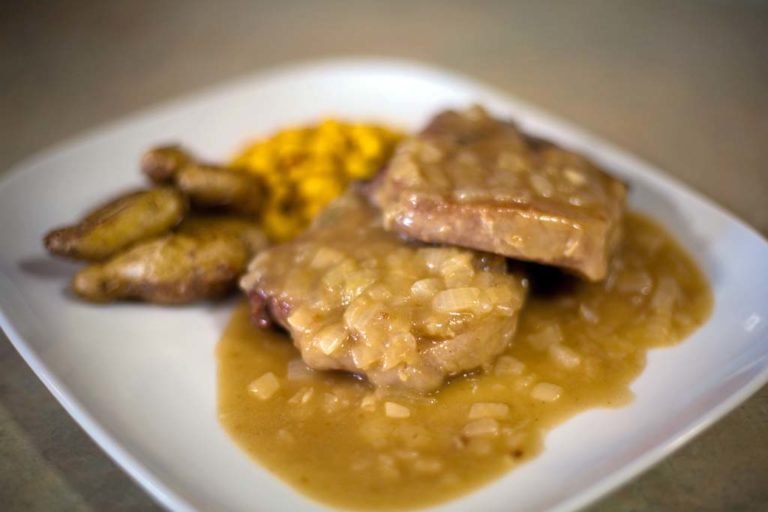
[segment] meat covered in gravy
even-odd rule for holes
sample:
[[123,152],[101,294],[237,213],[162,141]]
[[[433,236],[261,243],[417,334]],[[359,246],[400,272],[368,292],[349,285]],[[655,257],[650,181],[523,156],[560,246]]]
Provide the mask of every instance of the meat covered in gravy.
[[502,257],[472,250],[449,247],[434,247],[402,241],[397,235],[383,230],[379,213],[354,191],[348,191],[319,216],[307,232],[295,240],[266,250],[253,260],[240,285],[249,294],[255,319],[263,325],[273,320],[289,331],[305,362],[314,369],[348,371],[365,376],[375,385],[419,391],[430,391],[440,386],[447,377],[490,364],[508,346],[515,332],[519,312],[526,294],[527,282],[520,273],[507,271],[507,263]]
[[582,156],[555,145],[524,135],[513,123],[496,120],[481,108],[475,107],[464,112],[445,111],[436,116],[421,133],[402,144],[390,163],[373,187],[372,200],[382,208],[385,228],[418,240],[456,245],[521,259],[562,267],[593,281],[601,280],[606,276],[610,256],[618,244],[626,187]]

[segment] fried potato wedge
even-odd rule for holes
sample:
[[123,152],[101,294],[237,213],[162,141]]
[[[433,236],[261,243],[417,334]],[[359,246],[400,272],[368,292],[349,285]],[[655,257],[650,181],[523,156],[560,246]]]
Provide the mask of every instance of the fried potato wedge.
[[202,163],[178,146],[171,145],[152,148],[144,154],[141,161],[142,172],[154,183],[172,183],[190,198],[193,206],[203,210],[215,210],[242,215],[255,216],[260,214],[266,193],[266,189],[261,179],[249,173],[227,167]]
[[245,245],[251,256],[256,254],[268,245],[268,240],[256,221],[246,217],[230,216],[192,216],[187,218],[181,223],[176,231],[177,233],[200,237],[208,236],[223,233],[231,234],[238,237]]
[[163,187],[133,192],[120,196],[89,213],[77,224],[53,230],[45,236],[44,245],[52,254],[84,260],[95,261],[103,260],[140,241],[156,237],[168,231],[181,221],[187,209],[187,202],[180,192],[172,188]]
[[193,162],[193,158],[185,151],[181,147],[174,145],[153,148],[144,153],[141,160],[141,170],[152,182],[160,184],[168,183],[172,181],[177,171],[184,166]]
[[236,217],[193,217],[184,221],[176,232],[139,244],[104,263],[92,265],[80,271],[73,280],[72,287],[76,294],[86,300],[94,302],[107,302],[119,299],[139,300],[163,304],[181,304],[223,296],[235,289],[238,277],[243,274],[252,256],[267,245],[267,239],[254,222]]
[[192,205],[204,209],[212,209],[245,215],[256,216],[261,212],[265,194],[265,187],[260,179],[248,173],[223,167],[199,164],[192,164],[183,167],[176,172],[176,186],[191,199]]
[[237,236],[225,235],[199,237],[181,234],[169,234],[158,239],[142,243],[104,263],[88,266],[76,274],[72,283],[73,290],[80,297],[91,302],[108,302],[119,299],[131,299],[163,304],[180,304],[222,296],[234,289],[238,277],[245,269],[250,256],[247,248]]

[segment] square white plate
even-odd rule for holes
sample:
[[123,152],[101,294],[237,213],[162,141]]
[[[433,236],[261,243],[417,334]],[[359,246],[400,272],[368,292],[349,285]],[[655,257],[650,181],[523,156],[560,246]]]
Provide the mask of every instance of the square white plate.
[[631,205],[661,220],[695,256],[714,287],[715,309],[708,323],[678,347],[651,352],[646,369],[632,387],[638,398],[625,408],[584,412],[550,432],[542,456],[463,498],[437,507],[441,510],[570,510],[592,501],[661,459],[740,403],[768,380],[768,245],[758,234],[719,208],[644,163],[567,124],[478,83],[422,65],[380,60],[335,60],[271,71],[141,114],[69,142],[20,164],[0,186],[0,323],[20,353],[66,409],[115,460],[164,505],[174,510],[312,510],[324,508],[295,493],[239,450],[217,423],[214,348],[232,305],[165,308],[135,304],[95,306],[75,301],[64,291],[75,266],[46,257],[40,239],[49,228],[76,219],[85,209],[123,189],[143,184],[136,162],[145,148],[166,141],[178,141],[211,159],[227,159],[243,142],[290,124],[309,122],[326,115],[380,120],[414,130],[440,108],[480,102],[498,114],[512,116],[527,130],[580,150],[631,184]]

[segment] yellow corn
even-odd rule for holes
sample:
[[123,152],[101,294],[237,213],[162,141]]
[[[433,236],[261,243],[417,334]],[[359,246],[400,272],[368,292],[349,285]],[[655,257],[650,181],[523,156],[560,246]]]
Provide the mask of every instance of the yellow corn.
[[266,233],[273,241],[285,241],[299,234],[314,216],[345,189],[351,181],[370,178],[389,158],[398,142],[403,138],[401,133],[380,125],[343,122],[329,117],[315,126],[289,128],[276,133],[264,140],[254,142],[243,149],[232,161],[232,165],[262,177],[269,192],[261,222]]

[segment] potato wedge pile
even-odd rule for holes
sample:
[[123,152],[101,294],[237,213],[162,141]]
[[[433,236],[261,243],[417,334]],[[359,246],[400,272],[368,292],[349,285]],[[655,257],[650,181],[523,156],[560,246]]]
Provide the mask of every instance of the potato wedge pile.
[[85,261],[89,264],[77,273],[72,282],[72,289],[80,298],[94,302],[107,302],[120,299],[137,300],[161,304],[182,304],[224,296],[234,290],[239,276],[244,272],[251,257],[269,244],[259,226],[258,219],[266,188],[258,177],[228,168],[202,163],[179,147],[168,146],[149,150],[142,159],[142,170],[152,184],[150,188],[126,193],[95,208],[75,224],[52,230],[44,237],[44,246],[54,255]]

